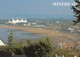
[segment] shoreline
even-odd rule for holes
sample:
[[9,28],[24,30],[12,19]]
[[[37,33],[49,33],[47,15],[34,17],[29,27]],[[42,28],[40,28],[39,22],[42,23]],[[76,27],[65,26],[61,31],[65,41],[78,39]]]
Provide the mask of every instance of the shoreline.
[[0,26],[0,29],[15,29],[27,32],[29,32],[41,34],[49,36],[64,36],[70,38],[76,38],[74,37],[76,36],[72,35],[65,33],[57,31],[57,32],[52,30],[41,28],[37,28],[25,27],[12,26],[8,26],[4,25],[2,26]]
[[62,32],[57,31],[57,32],[52,30],[41,28],[36,28],[26,27],[12,26],[8,26],[2,25],[4,26],[0,26],[0,29],[14,29],[23,31],[28,32],[34,33],[41,34],[45,36],[48,36],[50,40],[53,44],[64,43],[66,43],[68,45],[73,45],[74,44],[73,40],[77,39],[78,41],[77,36],[78,35],[74,35]]

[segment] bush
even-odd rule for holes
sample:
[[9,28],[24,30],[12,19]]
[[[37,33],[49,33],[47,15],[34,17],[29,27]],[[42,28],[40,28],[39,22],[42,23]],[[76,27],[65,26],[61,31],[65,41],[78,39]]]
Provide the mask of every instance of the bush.
[[64,55],[66,57],[71,57],[70,54],[71,56],[71,51],[68,49],[59,49],[55,50],[55,52],[56,54],[61,56]]
[[26,56],[27,57],[51,57],[51,53],[52,49],[48,40],[47,38],[45,41],[39,41],[38,43],[32,44],[28,46],[25,46],[24,49]]
[[21,44],[16,43],[12,46],[14,47],[10,50],[16,55],[23,55],[24,54],[23,47]]
[[16,55],[23,55],[23,50],[19,48],[14,48],[13,54],[14,53]]

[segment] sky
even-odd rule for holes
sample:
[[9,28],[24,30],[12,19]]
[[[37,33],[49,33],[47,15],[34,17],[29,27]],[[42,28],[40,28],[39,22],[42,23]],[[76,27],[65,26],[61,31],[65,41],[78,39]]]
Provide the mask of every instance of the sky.
[[73,13],[71,9],[70,10],[70,6],[59,6],[57,7],[53,6],[53,2],[73,2],[73,0],[0,0],[0,19],[3,18],[54,18],[55,17],[60,18],[69,17],[67,18],[72,17],[73,17]]

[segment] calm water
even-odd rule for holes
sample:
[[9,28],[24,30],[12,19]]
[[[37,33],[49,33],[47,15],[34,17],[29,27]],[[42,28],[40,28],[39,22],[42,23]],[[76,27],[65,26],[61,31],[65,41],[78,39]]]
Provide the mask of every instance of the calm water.
[[1,40],[6,43],[7,43],[8,38],[7,40],[8,36],[9,35],[11,30],[13,31],[13,36],[15,40],[18,39],[30,39],[39,38],[43,38],[44,36],[44,35],[32,33],[30,32],[26,32],[18,30],[10,29],[0,29],[0,40]]

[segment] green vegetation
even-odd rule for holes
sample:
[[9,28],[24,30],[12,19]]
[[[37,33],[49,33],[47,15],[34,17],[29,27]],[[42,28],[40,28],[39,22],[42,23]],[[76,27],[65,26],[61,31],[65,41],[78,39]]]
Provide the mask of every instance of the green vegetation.
[[75,19],[77,20],[73,21],[74,23],[75,24],[80,22],[80,0],[73,0],[77,3],[74,7],[73,5],[72,8],[75,14],[73,15],[77,18]]
[[12,44],[13,46],[13,34],[11,30],[9,37],[8,35],[8,45],[9,51],[11,51],[13,47]]
[[40,41],[34,44],[30,44],[29,46],[25,46],[24,49],[26,56],[27,57],[51,57],[52,55],[51,56],[52,50],[52,48],[50,44],[49,45],[49,40],[48,39],[44,41]]
[[75,55],[79,55],[80,52],[79,49],[67,48],[59,48],[56,46],[51,44],[53,43],[49,40],[51,39],[46,36],[45,38],[37,39],[36,41],[34,40],[27,40],[19,42],[15,42],[12,40],[14,40],[12,32],[11,33],[8,37],[8,44],[9,45],[0,47],[1,50],[5,50],[11,52],[15,55],[26,55],[26,57],[52,57],[61,56],[70,57]]

